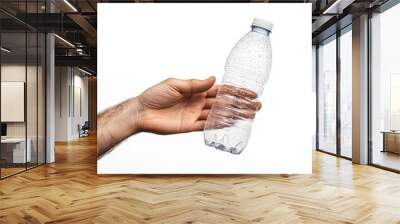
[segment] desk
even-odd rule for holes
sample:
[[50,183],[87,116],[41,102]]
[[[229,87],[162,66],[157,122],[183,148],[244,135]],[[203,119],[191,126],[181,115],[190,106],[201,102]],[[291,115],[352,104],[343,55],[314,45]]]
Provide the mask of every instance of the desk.
[[400,133],[398,130],[397,132],[391,131],[385,131],[387,132],[382,132],[383,134],[383,152],[390,152],[400,154]]
[[31,148],[32,142],[30,138],[26,138],[28,143],[26,149],[26,155],[25,152],[25,138],[4,138],[6,139],[1,139],[1,143],[2,151],[1,153],[4,160],[5,158],[7,164],[8,163],[20,163],[31,162]]

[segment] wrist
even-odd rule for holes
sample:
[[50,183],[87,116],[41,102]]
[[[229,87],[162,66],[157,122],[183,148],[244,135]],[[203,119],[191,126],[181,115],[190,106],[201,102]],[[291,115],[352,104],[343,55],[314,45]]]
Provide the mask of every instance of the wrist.
[[135,98],[137,105],[137,107],[141,109],[138,110],[137,119],[137,126],[138,132],[147,132],[151,131],[149,128],[149,124],[153,118],[154,116],[153,110],[148,107],[142,100],[141,96],[140,95],[136,97]]
[[127,117],[129,117],[128,121],[131,132],[131,135],[140,132],[142,127],[141,122],[142,124],[142,119],[144,111],[144,107],[139,98],[140,97],[132,97],[134,98],[129,99],[125,102],[126,104],[126,109],[127,109],[125,113]]
[[111,149],[114,146],[130,136],[137,133],[140,129],[139,127],[140,115],[143,108],[141,104],[137,98],[131,98],[115,106],[110,108],[103,112],[99,115],[97,120],[98,126],[98,155],[100,155]]

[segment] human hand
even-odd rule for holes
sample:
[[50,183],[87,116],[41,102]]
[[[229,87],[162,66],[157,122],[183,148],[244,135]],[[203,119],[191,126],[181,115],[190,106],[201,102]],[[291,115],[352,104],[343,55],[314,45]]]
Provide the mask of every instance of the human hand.
[[97,132],[97,142],[98,156],[102,155],[116,145],[130,136],[142,131],[151,132],[161,134],[169,134],[203,130],[208,116],[212,107],[214,108],[213,116],[210,117],[207,128],[221,128],[233,125],[238,119],[250,119],[254,118],[255,114],[261,107],[261,103],[256,100],[257,94],[247,89],[234,87],[229,85],[224,85],[220,86],[214,85],[215,81],[215,77],[209,77],[208,79],[202,80],[183,80],[172,78],[166,80],[144,91],[141,95],[131,98],[112,107],[99,114],[97,120],[98,127]]
[[215,101],[206,122],[204,130],[213,129],[218,129],[232,126],[239,120],[250,119],[254,119],[256,113],[261,107],[261,103],[257,99],[257,94],[249,89],[236,87],[231,85],[224,84],[219,87],[218,97],[211,101]]
[[[142,131],[152,132],[162,134],[169,134],[204,130],[205,122],[212,106],[215,104],[215,109],[221,111],[218,115],[220,122],[211,123],[217,128],[225,127],[232,124],[238,119],[247,118],[251,119],[254,118],[256,111],[260,109],[261,103],[256,100],[257,95],[252,91],[227,85],[220,86],[214,85],[216,78],[212,76],[204,80],[184,80],[172,78],[166,80],[148,89],[141,94],[137,98],[141,106],[141,111],[138,117],[138,129]],[[219,89],[221,95],[232,95],[236,98],[222,97],[215,98]],[[232,107],[237,108],[234,110],[223,110],[223,107]]]

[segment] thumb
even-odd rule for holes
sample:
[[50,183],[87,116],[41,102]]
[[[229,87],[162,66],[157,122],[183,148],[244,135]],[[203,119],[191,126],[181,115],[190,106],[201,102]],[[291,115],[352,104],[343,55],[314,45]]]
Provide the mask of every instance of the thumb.
[[211,88],[214,84],[216,80],[217,79],[213,76],[210,76],[210,77],[204,80],[199,80],[193,79],[189,80],[191,83],[191,92],[194,93],[198,93],[206,91]]
[[191,94],[203,92],[211,88],[214,84],[216,80],[215,76],[210,76],[210,77],[204,80],[192,79],[187,80],[173,79],[169,79],[168,78],[167,83],[177,89],[180,93],[185,94]]

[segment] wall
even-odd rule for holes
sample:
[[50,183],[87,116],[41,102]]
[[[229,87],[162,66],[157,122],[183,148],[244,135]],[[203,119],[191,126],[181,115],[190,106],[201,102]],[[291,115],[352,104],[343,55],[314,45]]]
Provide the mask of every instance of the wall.
[[[27,110],[28,133],[36,132],[36,124],[31,123],[33,122],[36,123],[37,117],[36,111],[37,107],[36,82],[37,84],[36,75],[36,66],[27,66],[27,81],[28,79],[27,86]],[[2,74],[1,81],[5,82],[6,81],[18,81],[25,82],[25,65],[13,64],[15,65],[2,65],[2,69],[1,74]],[[25,123],[21,122],[7,122],[7,137],[25,137]],[[39,69],[39,74],[41,72]],[[38,106],[41,107],[41,105]]]
[[[225,4],[222,6],[214,6],[195,7],[191,5],[185,5],[173,12],[160,4],[157,9],[146,8],[144,15],[142,6],[122,7],[99,7],[98,46],[98,108],[99,112],[125,99],[138,95],[145,89],[171,76],[182,79],[199,79],[206,78],[208,73],[216,75],[217,80],[221,80],[226,59],[235,43],[248,32],[253,16],[258,16],[275,22],[271,35],[273,58],[271,74],[260,99],[265,105],[257,115],[256,120],[253,124],[249,143],[242,155],[234,156],[205,146],[202,132],[160,136],[149,133],[142,133],[126,140],[109,153],[98,160],[98,173],[250,173],[306,173],[311,172],[311,159],[312,137],[314,126],[312,93],[311,46],[311,4],[290,4],[284,5],[276,4],[250,5]],[[183,16],[186,24],[196,24],[196,26],[187,26],[182,30],[183,23],[177,23]],[[117,29],[116,20],[120,26],[130,25],[136,29]],[[286,135],[288,129],[295,134],[290,136],[289,142]],[[152,21],[153,15],[163,18],[162,22],[158,19]],[[169,33],[158,39],[159,32]],[[156,23],[161,30],[151,29]],[[114,59],[117,51],[119,60]],[[225,14],[221,20],[221,11]],[[297,38],[291,37],[294,32]],[[122,21],[120,15],[125,15]],[[219,35],[209,35],[214,32]],[[178,61],[181,66],[175,66]],[[234,26],[225,26],[229,23]],[[198,42],[203,44],[192,44]]]
[[68,121],[67,117],[69,117],[69,105],[68,103],[69,97],[68,95],[70,79],[69,75],[69,69],[66,67],[56,67],[55,70],[55,128],[55,140],[62,141],[67,140],[68,136],[69,128]]
[[78,125],[83,125],[85,121],[88,121],[88,77],[77,69],[72,67],[56,67],[56,72],[55,83],[56,87],[55,94],[55,141],[67,141],[79,138]]
[[[26,83],[26,112],[27,118],[25,122],[7,122],[7,137],[12,138],[25,138],[25,134],[31,140],[32,154],[32,161],[35,162],[37,158],[39,163],[44,162],[44,157],[41,156],[44,152],[44,116],[43,112],[44,104],[44,86],[41,66],[31,65],[25,66],[25,64],[13,63],[1,65],[1,81],[3,82],[18,81]],[[36,157],[36,152],[39,152],[40,157]],[[1,108],[1,110],[5,110],[8,108]]]
[[[25,65],[21,65],[16,64],[12,65],[2,65],[1,68],[1,81],[20,81],[25,82]],[[7,123],[7,137],[25,137],[25,123],[21,122],[11,122]],[[28,67],[28,71],[29,70],[33,67]],[[6,108],[1,108],[2,110]]]
[[[74,104],[73,113],[74,117],[72,125],[72,130],[73,136],[77,136],[79,135],[78,128],[77,129],[78,124],[83,125],[87,120],[88,122],[88,77],[86,76],[81,76],[82,73],[79,72],[78,75],[75,73],[74,80],[74,91],[75,89],[74,95],[75,93],[74,100]],[[80,93],[80,99],[81,102],[79,104],[79,98],[77,97]],[[80,92],[79,94],[78,92],[79,90]],[[81,111],[78,110],[80,109]]]
[[97,78],[95,77],[90,77],[88,80],[88,92],[89,90],[88,98],[89,104],[88,109],[89,115],[90,129],[92,132],[96,132],[97,130]]

